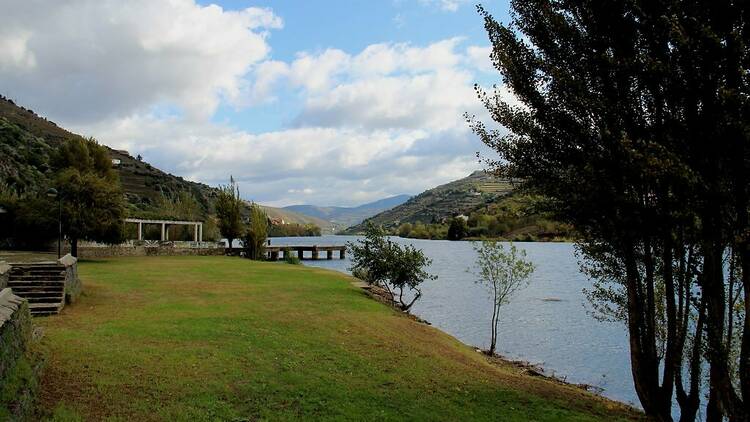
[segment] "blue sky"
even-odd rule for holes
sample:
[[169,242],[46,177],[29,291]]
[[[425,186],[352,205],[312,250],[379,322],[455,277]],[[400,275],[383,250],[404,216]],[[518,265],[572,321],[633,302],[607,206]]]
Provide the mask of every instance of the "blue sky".
[[[473,2],[458,0],[306,1],[197,0],[131,1],[74,0],[50,3],[39,0],[12,0],[0,20],[0,92],[68,128],[117,148],[125,148],[171,173],[213,185],[226,183],[230,174],[240,183],[242,194],[248,199],[279,206],[302,203],[322,205],[353,205],[402,193],[414,194],[465,175],[480,167],[474,152],[489,154],[468,129],[462,116],[466,112],[488,119],[472,89],[475,82],[487,87],[501,79],[490,65],[487,38]],[[500,21],[507,21],[508,2],[495,0],[483,3]]]

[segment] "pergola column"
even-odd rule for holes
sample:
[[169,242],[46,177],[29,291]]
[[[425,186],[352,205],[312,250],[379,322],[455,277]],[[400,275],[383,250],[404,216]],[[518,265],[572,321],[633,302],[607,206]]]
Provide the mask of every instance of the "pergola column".
[[140,222],[138,224],[138,240],[141,241],[143,240],[143,224],[144,223]]
[[203,227],[202,223],[199,223],[199,242],[202,242],[203,228]]
[[166,225],[167,224],[163,223],[161,225],[161,241],[165,241],[166,239]]
[[200,225],[196,224],[194,226],[194,242],[198,242],[199,232],[199,226]]

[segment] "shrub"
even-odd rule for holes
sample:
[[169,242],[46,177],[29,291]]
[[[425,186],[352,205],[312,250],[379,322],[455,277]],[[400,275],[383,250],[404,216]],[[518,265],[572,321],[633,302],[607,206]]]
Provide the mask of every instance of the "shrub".
[[[370,284],[376,285],[385,289],[402,310],[408,311],[422,295],[419,285],[425,280],[438,278],[425,272],[425,267],[431,265],[431,260],[424,255],[422,251],[410,246],[401,246],[392,241],[385,236],[383,230],[369,223],[366,228],[365,239],[354,243],[349,242],[347,246],[352,252],[352,259],[353,265],[350,269],[355,276]],[[408,294],[413,294],[411,300],[404,297],[405,290]]]

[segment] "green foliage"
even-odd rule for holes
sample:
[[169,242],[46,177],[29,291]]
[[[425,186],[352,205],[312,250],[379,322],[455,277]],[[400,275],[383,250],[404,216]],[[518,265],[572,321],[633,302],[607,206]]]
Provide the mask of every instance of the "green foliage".
[[321,236],[321,228],[316,225],[310,223],[306,224],[290,223],[285,224],[271,224],[269,231],[269,237],[290,237],[313,236]]
[[468,211],[468,221],[464,224],[450,220],[448,225],[441,223],[426,224],[420,223],[411,224],[407,223],[401,224],[395,233],[402,237],[428,239],[450,239],[450,225],[454,224],[456,229],[462,229],[465,225],[465,231],[459,230],[457,234],[466,233],[452,241],[464,238],[477,239],[502,239],[514,241],[549,241],[570,240],[575,238],[576,234],[570,225],[558,222],[552,217],[551,213],[543,209],[542,205],[544,201],[541,197],[519,193],[512,193],[496,199],[493,203],[484,204]]
[[[740,255],[745,295],[750,287],[750,118],[750,81],[747,77],[750,39],[747,5],[741,2],[703,2],[641,1],[615,2],[520,0],[512,2],[511,20],[503,25],[478,6],[492,46],[491,57],[513,99],[498,90],[489,93],[477,85],[477,92],[494,121],[492,126],[508,128],[500,132],[468,117],[476,134],[499,155],[488,163],[498,172],[521,181],[523,190],[544,197],[544,206],[556,220],[570,224],[579,236],[583,266],[594,279],[591,297],[595,309],[627,323],[634,385],[646,414],[657,420],[672,420],[672,408],[676,394],[682,421],[694,420],[699,410],[704,366],[708,366],[710,393],[706,412],[708,420],[748,420],[750,389],[750,327],[745,320],[740,361],[730,362],[734,334],[730,333],[732,277],[726,274],[726,255]],[[740,364],[739,379],[732,379],[734,363]],[[746,303],[744,319],[750,311]]]
[[53,157],[54,168],[57,172],[54,182],[62,208],[63,232],[71,243],[71,253],[75,256],[77,252],[77,240],[88,240],[109,243],[121,243],[124,239],[124,221],[125,212],[123,194],[116,174],[112,169],[107,150],[92,139],[71,138],[61,145]]
[[25,131],[17,125],[12,123],[4,117],[0,116],[0,183],[17,194],[27,193],[33,194],[46,189],[48,181],[47,174],[51,169],[49,161],[54,149],[43,140]]
[[[412,306],[422,295],[419,285],[426,280],[434,280],[438,278],[426,272],[425,267],[429,266],[432,261],[424,255],[422,251],[415,248],[411,245],[401,246],[386,237],[383,230],[368,223],[364,239],[354,243],[350,242],[346,245],[352,251],[352,266],[351,271],[360,273],[364,271],[367,275],[364,281],[385,288],[402,310],[408,311]],[[408,294],[414,295],[410,300],[404,297],[405,289]]]
[[52,239],[57,237],[58,228],[57,219],[57,204],[45,196],[39,196],[31,191],[20,194],[6,186],[0,184],[0,207],[5,211],[0,214],[0,247],[29,250],[39,250],[44,248]]
[[215,215],[207,215],[204,221],[203,228],[203,241],[216,241],[220,240],[221,236],[218,221]]
[[291,250],[287,248],[286,247],[283,251],[284,255],[284,262],[288,264],[295,265],[301,265],[301,260],[298,256],[291,254]]
[[244,233],[244,229],[242,223],[242,211],[244,205],[239,193],[239,189],[234,180],[230,178],[230,184],[226,186],[220,186],[215,203],[216,215],[218,219],[218,223],[219,231],[223,237],[228,239],[228,247],[232,247],[233,240],[241,237]]
[[489,354],[494,355],[497,339],[497,329],[499,321],[499,313],[502,306],[508,303],[513,295],[530,283],[530,276],[534,270],[534,265],[526,259],[526,250],[520,250],[510,242],[508,251],[501,243],[494,241],[484,241],[479,244],[475,243],[474,248],[477,254],[474,272],[477,277],[477,283],[484,285],[488,290],[493,303],[493,311],[491,321],[491,340]]
[[447,240],[460,240],[467,236],[468,232],[468,228],[467,223],[465,219],[460,217],[455,217],[451,219],[447,234]]
[[245,237],[243,241],[247,253],[247,257],[254,260],[261,260],[265,258],[265,246],[269,227],[267,215],[259,205],[253,203],[250,208],[250,212],[249,221],[245,233]]

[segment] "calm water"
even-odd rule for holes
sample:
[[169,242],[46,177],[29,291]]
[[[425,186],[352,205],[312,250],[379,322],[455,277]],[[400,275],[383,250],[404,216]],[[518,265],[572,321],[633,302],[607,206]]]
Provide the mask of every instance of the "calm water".
[[[501,313],[497,351],[506,357],[525,360],[542,365],[548,373],[565,378],[568,382],[589,384],[602,388],[604,396],[634,405],[638,404],[631,378],[626,330],[623,324],[600,323],[587,314],[587,303],[581,289],[590,284],[579,270],[572,243],[529,243],[519,242],[515,244],[526,250],[529,258],[536,266],[530,286],[517,294],[509,305],[503,306]],[[413,313],[429,321],[436,327],[471,345],[488,349],[492,301],[484,287],[474,283],[474,276],[466,271],[473,264],[476,255],[470,242],[453,242],[394,238],[398,243],[415,245],[434,261],[429,272],[438,275],[439,279],[423,283],[423,297],[414,305]],[[340,245],[358,238],[351,236],[325,236],[312,238],[272,238],[272,245]],[[331,261],[305,261],[305,265],[315,266],[347,272],[351,261],[335,259]]]

